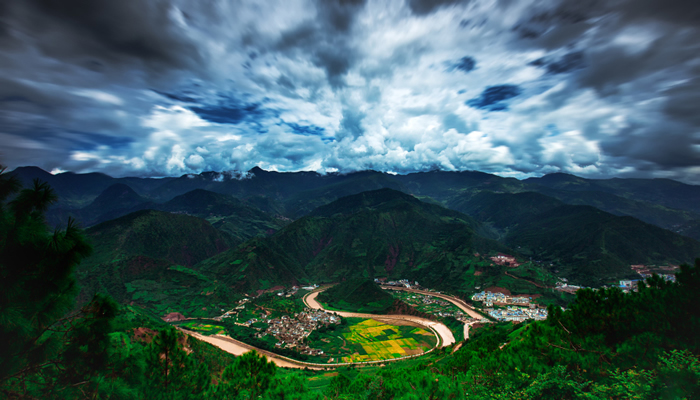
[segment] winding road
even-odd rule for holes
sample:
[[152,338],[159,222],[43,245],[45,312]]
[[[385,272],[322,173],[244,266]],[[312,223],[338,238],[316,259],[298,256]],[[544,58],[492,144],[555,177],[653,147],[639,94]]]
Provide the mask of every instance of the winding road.
[[[420,294],[424,295],[437,297],[452,303],[471,317],[481,321],[484,317],[483,315],[478,313],[475,309],[462,300],[455,297],[433,292],[386,285],[381,285],[382,288],[388,290],[397,290]],[[464,338],[465,340],[469,339],[469,331],[472,324],[476,323],[475,321],[464,324]]]
[[[294,360],[244,343],[224,335],[215,335],[207,336],[187,330],[180,329],[185,333],[200,340],[204,341],[235,355],[241,355],[249,351],[254,350],[263,355],[280,367],[293,368],[306,368],[320,370],[341,366],[357,364],[364,364],[383,363],[389,360],[354,363],[344,363],[326,364],[310,363]],[[455,343],[454,335],[444,324],[419,317],[403,315],[382,315],[325,310],[316,299],[319,293],[327,288],[321,288],[304,296],[303,301],[310,308],[332,312],[340,316],[347,317],[386,320],[400,322],[408,322],[426,327],[440,339],[436,346],[446,347]],[[403,290],[438,297],[451,302],[471,316],[478,318],[483,317],[461,300],[445,295],[416,290],[390,287],[395,290]],[[465,323],[465,338],[468,338],[469,325]]]
[[318,290],[307,294],[303,299],[304,303],[310,308],[327,311],[331,312],[343,317],[358,318],[387,320],[398,321],[406,321],[426,327],[436,332],[440,339],[441,346],[445,347],[455,343],[455,339],[453,334],[444,324],[419,317],[403,315],[383,315],[360,313],[337,311],[325,310],[315,299],[322,290]]

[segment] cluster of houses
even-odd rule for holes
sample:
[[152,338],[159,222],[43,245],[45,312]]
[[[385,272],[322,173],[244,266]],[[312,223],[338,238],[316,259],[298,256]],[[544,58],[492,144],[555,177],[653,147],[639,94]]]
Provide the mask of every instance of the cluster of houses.
[[488,258],[493,262],[498,265],[513,267],[519,267],[522,263],[517,262],[516,258],[511,255],[500,253],[496,254],[498,255]]
[[512,304],[513,305],[530,306],[530,298],[525,296],[511,296],[496,292],[497,293],[493,293],[489,291],[483,291],[473,295],[471,298],[474,301],[478,301],[483,302],[485,307],[491,307],[495,304],[502,305]]
[[340,317],[334,314],[320,310],[307,309],[302,312],[295,314],[293,318],[285,315],[279,318],[267,319],[261,321],[268,324],[268,328],[264,331],[257,334],[257,338],[262,338],[268,335],[274,336],[278,341],[275,347],[282,348],[292,348],[301,354],[314,355],[322,355],[323,351],[318,349],[314,349],[303,343],[305,339],[315,330],[322,326],[341,323]]
[[527,319],[542,320],[547,319],[547,309],[535,308],[526,308],[511,306],[509,306],[505,309],[486,309],[485,311],[492,317],[500,321],[504,321],[521,322]]
[[419,287],[419,283],[416,281],[412,282],[406,279],[401,279],[397,281],[386,281],[386,278],[375,278],[374,281],[376,283],[382,285],[401,287],[409,288],[414,288],[414,289]]

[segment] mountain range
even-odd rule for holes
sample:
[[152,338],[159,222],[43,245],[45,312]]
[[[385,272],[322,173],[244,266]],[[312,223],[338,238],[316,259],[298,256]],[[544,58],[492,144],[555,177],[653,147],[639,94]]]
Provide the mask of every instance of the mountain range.
[[[106,290],[121,302],[149,303],[158,312],[187,309],[190,313],[209,314],[222,300],[277,286],[381,277],[414,279],[424,285],[466,294],[480,287],[507,286],[521,292],[535,292],[561,277],[583,285],[598,286],[637,276],[629,267],[633,264],[681,264],[700,256],[697,228],[700,224],[700,187],[667,180],[615,179],[591,180],[561,173],[521,180],[477,172],[452,172],[438,171],[401,175],[367,171],[349,174],[281,173],[253,169],[245,173],[205,173],[174,178],[113,178],[103,174],[51,174],[34,167],[23,167],[11,172],[25,184],[39,178],[55,188],[60,200],[46,215],[50,224],[59,225],[72,216],[86,227],[96,253],[80,266],[79,275],[85,292]],[[526,264],[518,270],[491,261],[498,252],[513,255]],[[516,276],[542,276],[539,284],[532,287]],[[160,292],[156,299],[148,293]]]

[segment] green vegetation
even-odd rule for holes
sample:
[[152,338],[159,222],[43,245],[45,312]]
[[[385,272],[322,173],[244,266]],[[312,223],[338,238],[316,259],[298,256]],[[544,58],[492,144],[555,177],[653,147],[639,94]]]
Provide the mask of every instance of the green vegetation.
[[[0,295],[0,328],[4,340],[0,346],[0,392],[4,398],[117,399],[291,399],[463,399],[467,398],[558,399],[630,398],[649,399],[699,398],[700,390],[700,308],[696,307],[700,283],[700,258],[693,266],[683,265],[674,283],[655,276],[640,284],[638,292],[625,294],[618,289],[581,290],[566,311],[550,306],[548,320],[519,324],[496,324],[475,330],[471,339],[453,354],[448,347],[408,362],[366,369],[347,368],[332,372],[282,371],[254,352],[235,358],[166,326],[138,304],[123,307],[100,293],[80,307],[73,302],[77,292],[73,270],[91,249],[80,231],[70,222],[65,229],[52,232],[45,226],[43,214],[55,196],[49,188],[37,182],[33,187],[19,192],[17,183],[0,174],[0,271],[4,289]],[[387,341],[396,341],[397,329],[369,325],[351,330],[342,339],[366,339],[369,331]],[[204,270],[182,262],[173,272],[199,280],[210,275]],[[138,283],[131,292],[144,296],[157,296],[147,289],[150,283]],[[387,344],[384,354],[394,354]]]
[[226,329],[222,326],[217,324],[197,322],[195,321],[190,321],[178,324],[180,327],[205,334],[226,334]]
[[422,353],[434,347],[437,340],[433,333],[424,329],[411,326],[398,326],[376,321],[372,319],[346,318],[347,324],[339,326],[332,326],[327,329],[315,331],[308,338],[309,347],[320,349],[324,351],[324,356],[309,358],[320,362],[356,362],[384,360]]
[[475,195],[469,194],[455,198],[449,206],[467,213],[491,227],[492,231],[502,242],[547,267],[549,272],[584,285],[597,286],[636,276],[630,268],[631,264],[649,264],[670,263],[677,264],[691,260],[695,255],[700,254],[700,244],[696,241],[629,217],[616,216],[589,206],[567,205],[553,198],[537,193],[520,193],[516,194],[481,192]]
[[196,189],[176,197],[163,204],[154,205],[153,208],[169,212],[184,213],[206,219],[216,228],[229,235],[233,244],[237,245],[251,238],[258,236],[265,236],[278,230],[287,224],[284,219],[277,218],[234,197],[201,189]]
[[372,280],[360,278],[355,278],[340,283],[320,293],[316,299],[327,305],[332,309],[365,313],[382,314],[388,311],[394,303],[394,298],[388,293],[381,289]]
[[426,286],[462,289],[462,282],[468,269],[482,268],[487,271],[491,264],[475,256],[474,252],[507,251],[504,246],[475,234],[479,224],[466,215],[422,202],[405,193],[384,189],[347,197],[320,208],[309,216],[299,219],[269,238],[252,240],[234,250],[229,250],[202,263],[199,269],[208,271],[223,280],[229,279],[230,285],[244,292],[260,286],[261,282],[300,283],[338,282],[344,279],[384,277],[417,280]]
[[171,312],[179,312],[189,317],[207,317],[220,314],[220,310],[241,297],[225,286],[196,269],[195,264],[226,249],[229,238],[205,221],[195,217],[150,210],[146,210],[124,216],[118,219],[100,224],[87,230],[87,235],[95,247],[94,255],[85,259],[78,269],[77,274],[82,288],[78,301],[85,302],[96,292],[107,293],[120,303],[141,304],[161,316]]

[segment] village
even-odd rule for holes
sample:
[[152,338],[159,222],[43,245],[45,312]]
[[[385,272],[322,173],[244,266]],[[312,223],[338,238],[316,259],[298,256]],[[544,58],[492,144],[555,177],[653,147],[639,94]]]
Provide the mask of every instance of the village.
[[259,319],[253,319],[246,322],[245,325],[250,326],[257,322],[262,322],[268,325],[266,330],[259,333],[255,336],[261,339],[269,335],[273,336],[279,341],[274,345],[279,348],[284,348],[293,349],[302,354],[309,355],[322,355],[324,351],[317,349],[313,349],[302,342],[315,330],[323,326],[335,324],[340,324],[341,320],[337,315],[325,311],[306,308],[304,311],[295,314],[293,319],[286,315],[284,315],[278,318],[266,319],[264,315]]
[[483,291],[473,295],[471,298],[474,301],[478,301],[483,302],[485,307],[491,307],[495,304],[500,305],[509,305],[507,304],[526,306],[530,305],[530,298],[525,296],[511,296],[500,293],[497,292],[493,293],[489,291]]
[[528,308],[509,306],[505,309],[498,309],[488,308],[484,310],[492,317],[499,321],[504,321],[521,322],[527,319],[542,320],[547,319],[547,310],[539,308]]
[[[489,315],[499,321],[506,321],[521,322],[527,319],[542,320],[547,319],[547,310],[543,308],[539,308],[536,304],[531,302],[529,297],[521,296],[509,296],[502,293],[494,293],[487,291],[483,291],[473,295],[471,299],[475,301],[483,302],[485,307],[484,311]],[[505,308],[494,308],[494,305],[499,306],[508,306]]]

